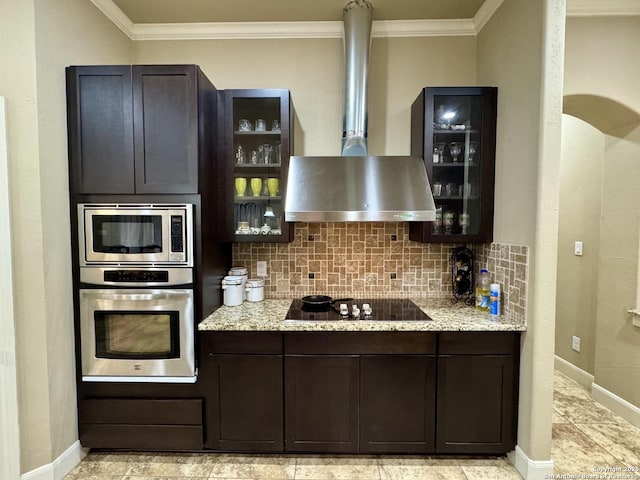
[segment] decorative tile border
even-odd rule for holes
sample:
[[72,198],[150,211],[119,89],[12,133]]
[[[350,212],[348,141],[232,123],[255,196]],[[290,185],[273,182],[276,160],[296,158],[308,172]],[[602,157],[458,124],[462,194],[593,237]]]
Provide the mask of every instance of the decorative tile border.
[[[336,298],[347,296],[381,298],[403,297],[426,298],[450,297],[452,293],[450,258],[456,244],[423,244],[409,240],[409,228],[406,222],[393,223],[297,223],[293,242],[284,244],[270,243],[237,243],[233,245],[233,265],[249,268],[249,277],[256,277],[256,261],[266,261],[268,275],[265,280],[265,296],[269,298],[289,298],[321,293]],[[477,270],[487,268],[498,283],[504,286],[503,310],[505,315],[515,313],[523,323],[526,304],[527,247],[497,244],[468,245],[474,251]]]

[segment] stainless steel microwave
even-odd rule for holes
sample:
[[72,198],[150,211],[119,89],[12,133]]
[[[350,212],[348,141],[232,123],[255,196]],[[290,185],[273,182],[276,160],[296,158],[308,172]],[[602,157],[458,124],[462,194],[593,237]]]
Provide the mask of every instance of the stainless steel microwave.
[[81,267],[118,266],[158,266],[193,267],[193,205],[187,204],[78,204],[79,260]]

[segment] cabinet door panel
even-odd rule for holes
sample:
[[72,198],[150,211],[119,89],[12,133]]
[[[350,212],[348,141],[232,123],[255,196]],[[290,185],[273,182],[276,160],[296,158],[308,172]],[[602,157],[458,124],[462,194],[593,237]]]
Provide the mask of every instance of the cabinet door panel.
[[208,396],[207,413],[207,436],[206,445],[212,449],[243,451],[282,451],[283,439],[282,356],[270,355],[213,355],[208,357],[208,364],[205,368],[206,382],[212,386]]
[[67,72],[68,126],[70,167],[71,173],[71,190],[76,193],[134,193],[132,88],[131,87],[131,66],[97,66],[93,67],[68,67]]
[[435,433],[435,374],[436,362],[434,356],[381,356],[362,356],[361,361],[360,404],[360,451],[374,453],[422,453],[433,452]]
[[225,102],[224,115],[221,120],[226,137],[221,160],[226,164],[225,175],[227,179],[226,196],[229,207],[227,227],[234,242],[289,242],[293,240],[293,225],[284,221],[284,208],[286,195],[288,164],[293,145],[293,112],[289,90],[281,89],[234,89],[225,91]]
[[135,142],[135,173],[137,193],[197,193],[198,143],[198,127],[196,66],[134,66],[133,71],[133,94],[135,126],[134,134]]
[[493,229],[497,87],[428,87],[422,91],[411,107],[411,154],[424,158],[436,208],[436,222],[410,222],[410,240],[422,242],[451,243],[487,243],[492,241]]
[[515,441],[514,357],[508,356],[453,356],[441,355],[438,360],[436,453],[505,453],[513,448]]
[[285,447],[287,451],[357,452],[358,448],[358,390],[359,360],[357,356],[285,356],[285,396],[286,408]]

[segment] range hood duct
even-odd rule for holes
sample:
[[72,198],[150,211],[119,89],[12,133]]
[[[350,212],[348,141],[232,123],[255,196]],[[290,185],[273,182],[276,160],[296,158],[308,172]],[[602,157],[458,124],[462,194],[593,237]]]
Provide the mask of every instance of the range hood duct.
[[347,222],[370,221],[382,222],[413,221],[435,221],[435,207],[423,159],[415,156],[369,156],[367,142],[367,92],[368,62],[373,10],[372,4],[366,0],[350,0],[343,9],[343,16],[345,51],[345,96],[343,130],[340,157],[315,156],[294,156],[290,157],[286,194],[285,221],[324,222]]

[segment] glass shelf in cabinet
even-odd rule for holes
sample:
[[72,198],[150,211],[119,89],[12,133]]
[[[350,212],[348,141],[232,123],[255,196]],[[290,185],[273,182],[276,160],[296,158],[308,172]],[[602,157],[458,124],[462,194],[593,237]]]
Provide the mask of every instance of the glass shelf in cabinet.
[[281,196],[234,196],[234,203],[249,203],[259,201],[257,202],[279,201],[283,200]]
[[283,165],[280,163],[267,163],[269,164],[261,163],[257,164],[235,163],[234,165],[235,169],[239,171],[243,170],[268,169],[272,168],[274,169],[278,169]]
[[280,136],[282,132],[280,131],[236,131],[238,130],[234,131],[234,135],[243,136],[249,136],[253,135],[254,136],[260,135],[273,136]]
[[480,133],[480,129],[460,129],[456,130],[452,129],[434,129],[433,132],[435,134],[463,134],[467,133],[476,134]]

